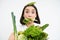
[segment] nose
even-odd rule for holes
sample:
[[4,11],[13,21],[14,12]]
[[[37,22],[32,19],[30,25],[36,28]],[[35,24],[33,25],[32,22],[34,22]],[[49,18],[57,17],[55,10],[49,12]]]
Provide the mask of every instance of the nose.
[[33,14],[29,13],[28,17],[32,17],[32,15]]

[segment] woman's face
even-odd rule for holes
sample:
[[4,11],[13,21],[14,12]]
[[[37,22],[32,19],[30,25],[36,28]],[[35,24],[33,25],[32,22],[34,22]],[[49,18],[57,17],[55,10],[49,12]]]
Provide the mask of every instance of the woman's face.
[[29,6],[25,8],[24,14],[24,18],[32,18],[30,19],[35,20],[36,16],[36,11],[34,7],[30,6]]

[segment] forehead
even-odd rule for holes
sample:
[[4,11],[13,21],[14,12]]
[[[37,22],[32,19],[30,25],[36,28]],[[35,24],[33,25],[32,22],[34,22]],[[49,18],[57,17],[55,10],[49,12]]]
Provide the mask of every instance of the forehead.
[[31,6],[29,6],[24,9],[26,10],[35,10],[35,8]]

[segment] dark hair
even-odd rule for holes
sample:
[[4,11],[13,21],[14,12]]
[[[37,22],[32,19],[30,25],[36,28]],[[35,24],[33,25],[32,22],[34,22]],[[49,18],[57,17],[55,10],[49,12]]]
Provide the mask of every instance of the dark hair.
[[37,9],[35,5],[26,5],[23,9],[22,14],[20,19],[20,23],[23,25],[25,25],[25,23],[23,23],[24,17],[23,18],[24,12],[26,7],[31,6],[35,8],[36,12],[37,15],[35,19],[38,20],[33,22],[40,24],[40,19],[39,18]]

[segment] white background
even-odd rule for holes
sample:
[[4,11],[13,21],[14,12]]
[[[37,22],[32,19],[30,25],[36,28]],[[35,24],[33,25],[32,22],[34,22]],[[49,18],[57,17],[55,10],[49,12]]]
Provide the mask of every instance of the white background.
[[33,1],[37,2],[35,3],[37,4],[35,4],[38,10],[39,16],[41,21],[41,25],[48,23],[49,25],[49,27],[44,31],[46,32],[50,35],[48,37],[50,38],[47,40],[60,40],[59,36],[60,38],[60,30],[59,32],[60,28],[60,0],[0,0],[0,40],[8,40],[9,35],[13,32],[13,27],[12,23],[11,12],[13,11],[16,17],[16,19],[17,23],[16,23],[18,27],[19,23],[19,20],[21,15],[20,15],[22,12],[24,6],[29,3]]

